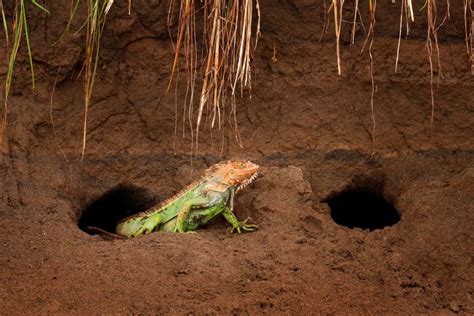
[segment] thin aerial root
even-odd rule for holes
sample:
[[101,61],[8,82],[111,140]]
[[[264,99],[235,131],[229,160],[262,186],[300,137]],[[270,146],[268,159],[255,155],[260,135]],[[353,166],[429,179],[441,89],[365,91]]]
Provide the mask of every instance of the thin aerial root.
[[340,48],[340,38],[342,23],[342,15],[344,0],[333,0],[334,23],[335,28],[336,42],[336,52],[337,62],[338,74],[341,75],[342,73],[341,69]]
[[[436,24],[436,4],[435,0],[427,0],[427,35],[426,46],[430,68],[430,89],[431,103],[430,126],[430,139],[434,138],[433,137],[433,133],[435,110],[436,105],[435,102],[434,76],[433,55],[433,41],[434,41],[437,60],[438,72],[438,84],[441,77],[441,68],[440,55],[438,43],[437,32],[439,28]],[[441,26],[444,22],[444,19],[440,24]]]
[[323,25],[320,36],[319,41],[321,43],[324,38],[324,36],[327,32],[329,25],[329,11],[327,7],[327,3],[326,0],[323,0]]
[[474,10],[472,6],[472,0],[464,0],[464,8],[465,30],[465,43],[466,41],[467,54],[469,58],[471,66],[471,74],[474,75]]
[[[196,27],[195,18],[197,1],[191,0],[181,0],[180,14],[177,39],[174,44],[175,53],[167,90],[168,91],[178,68],[179,59],[184,58],[187,78],[186,100],[184,105],[191,132],[192,154],[197,152],[199,141],[199,136],[202,126],[220,130],[225,126],[224,116],[226,103],[230,101],[234,102],[239,86],[241,96],[245,90],[251,91],[251,65],[252,53],[258,42],[258,37],[260,33],[260,6],[258,1],[254,0],[231,1],[217,0],[201,0],[204,17],[203,39],[205,43],[202,54],[198,54],[198,48],[196,44]],[[199,75],[202,80],[196,110],[194,110],[194,92],[197,86],[196,81]],[[173,0],[170,5],[168,21],[171,21]],[[256,27],[253,31],[254,13],[254,8],[256,13]],[[232,109],[231,114],[236,111],[235,104],[231,103]],[[240,139],[237,128],[235,129],[236,139]],[[200,75],[197,70],[202,64]]]
[[397,73],[398,67],[399,58],[401,42],[401,38],[403,26],[403,13],[405,8],[405,4],[406,0],[402,0],[401,3],[400,19],[399,30],[399,35],[397,47],[396,59],[395,64],[395,68],[394,72]]
[[[374,78],[372,49],[374,41],[374,30],[376,19],[375,21],[376,0],[373,0],[373,5],[371,6],[370,15],[371,17],[369,30],[370,42],[368,51],[369,53],[370,61],[369,68],[371,80],[371,95],[370,106],[371,110],[372,130],[371,135],[372,149],[372,153],[376,152],[375,151],[375,138],[376,124],[374,106],[374,100],[376,91],[376,87]],[[372,5],[372,0],[370,2]]]
[[355,41],[356,28],[357,20],[357,16],[359,12],[359,6],[358,8],[359,2],[359,0],[355,0],[354,11],[353,25],[351,37],[351,44],[354,45]]

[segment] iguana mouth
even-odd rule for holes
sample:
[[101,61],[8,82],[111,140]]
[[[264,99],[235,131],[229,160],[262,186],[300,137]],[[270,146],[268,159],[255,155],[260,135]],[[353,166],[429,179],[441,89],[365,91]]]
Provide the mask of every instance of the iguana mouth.
[[248,185],[254,181],[258,175],[258,172],[255,172],[250,178],[238,186],[236,190],[237,190],[237,192],[243,189]]

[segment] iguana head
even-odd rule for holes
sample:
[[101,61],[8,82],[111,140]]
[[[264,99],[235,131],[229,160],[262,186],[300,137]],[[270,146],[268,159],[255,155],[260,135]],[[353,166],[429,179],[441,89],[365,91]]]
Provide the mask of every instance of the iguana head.
[[207,169],[205,175],[212,178],[212,180],[216,185],[221,186],[225,186],[225,190],[228,187],[233,187],[239,190],[243,188],[249,184],[255,179],[257,175],[258,165],[249,161],[231,160],[227,161],[224,161],[214,165]]

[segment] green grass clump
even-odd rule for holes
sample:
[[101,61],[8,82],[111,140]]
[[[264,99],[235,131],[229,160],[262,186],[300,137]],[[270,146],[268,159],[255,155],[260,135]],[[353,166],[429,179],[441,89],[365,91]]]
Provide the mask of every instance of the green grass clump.
[[31,71],[32,88],[35,89],[35,83],[34,66],[28,28],[28,21],[26,11],[26,7],[27,3],[32,4],[44,12],[49,14],[49,12],[45,7],[33,0],[27,2],[24,0],[16,0],[13,12],[13,20],[11,24],[12,26],[13,38],[10,48],[10,43],[8,25],[4,9],[3,0],[0,0],[0,8],[4,31],[5,32],[7,51],[7,73],[4,85],[3,94],[3,108],[4,110],[3,117],[0,129],[0,146],[2,146],[7,123],[8,105],[8,97],[10,93],[11,85],[13,76],[14,68],[22,38],[24,37],[28,53],[28,58]]

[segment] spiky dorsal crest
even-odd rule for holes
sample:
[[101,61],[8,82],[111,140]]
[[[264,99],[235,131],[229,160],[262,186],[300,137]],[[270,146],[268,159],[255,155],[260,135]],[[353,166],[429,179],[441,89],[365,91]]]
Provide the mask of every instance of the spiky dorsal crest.
[[195,180],[189,184],[172,196],[162,201],[155,206],[145,211],[136,214],[122,220],[120,221],[122,222],[149,215],[158,211],[169,204],[180,198],[200,184],[207,183],[207,189],[213,191],[224,192],[231,186],[246,185],[256,177],[256,171],[259,166],[250,162],[229,160],[215,164],[207,168],[199,179]]
[[161,201],[156,205],[146,210],[130,216],[125,218],[119,221],[123,222],[127,221],[132,220],[135,218],[141,217],[153,214],[154,213],[162,208],[167,205],[178,199],[184,195],[190,190],[201,183],[202,181],[202,177],[199,179],[195,180],[176,193],[170,197],[166,199]]

